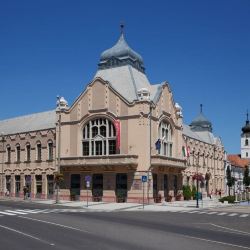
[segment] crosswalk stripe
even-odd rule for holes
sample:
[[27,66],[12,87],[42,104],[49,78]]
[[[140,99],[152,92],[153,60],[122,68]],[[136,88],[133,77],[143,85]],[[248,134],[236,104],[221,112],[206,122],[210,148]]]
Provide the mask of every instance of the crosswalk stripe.
[[17,215],[12,213],[0,211],[0,214],[8,215],[12,215],[10,216]]
[[239,214],[236,213],[232,213],[227,216],[235,216]]
[[196,213],[200,211],[198,211],[188,211],[188,213]]
[[24,215],[28,213],[26,213],[14,210],[4,210],[7,212],[18,214],[23,214]]
[[226,215],[228,213],[222,212],[220,213],[216,214],[220,216],[221,215]]
[[218,212],[210,212],[206,214],[213,215],[211,214],[216,214]]
[[248,217],[250,215],[248,214],[243,214],[238,217]]

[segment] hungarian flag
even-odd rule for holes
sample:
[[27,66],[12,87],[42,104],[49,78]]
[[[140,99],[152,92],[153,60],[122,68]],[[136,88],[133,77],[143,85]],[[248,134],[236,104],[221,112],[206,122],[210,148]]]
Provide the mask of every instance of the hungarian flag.
[[183,156],[185,157],[189,157],[190,155],[190,148],[186,146],[183,146],[182,148]]

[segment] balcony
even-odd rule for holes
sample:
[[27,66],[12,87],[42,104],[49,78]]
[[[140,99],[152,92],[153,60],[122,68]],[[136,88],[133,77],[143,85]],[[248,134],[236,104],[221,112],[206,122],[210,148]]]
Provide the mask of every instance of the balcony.
[[170,157],[159,155],[153,155],[151,159],[151,166],[154,167],[176,167],[181,169],[185,169],[187,167],[185,159],[182,159]]
[[60,162],[60,166],[63,167],[77,167],[106,166],[127,166],[132,168],[136,168],[138,163],[138,156],[134,155],[110,155],[108,156],[94,156],[74,157],[62,157]]

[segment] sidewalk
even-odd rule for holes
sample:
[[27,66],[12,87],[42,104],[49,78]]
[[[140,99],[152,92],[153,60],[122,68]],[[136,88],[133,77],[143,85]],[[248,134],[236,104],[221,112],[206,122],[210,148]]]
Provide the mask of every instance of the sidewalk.
[[83,208],[90,211],[105,211],[109,212],[114,211],[156,211],[154,212],[161,211],[172,211],[195,210],[199,209],[220,208],[225,207],[234,206],[234,204],[225,204],[221,203],[216,199],[204,199],[203,201],[199,201],[199,208],[196,208],[196,200],[186,201],[164,202],[163,203],[147,204],[144,205],[144,210],[142,204],[134,203],[115,203],[95,202],[89,201],[91,202],[81,201],[67,201],[61,200],[57,205],[54,200],[48,200],[34,199],[24,200],[20,198],[15,198],[13,197],[9,198],[5,197],[1,197],[0,200],[6,200],[21,201],[29,203],[30,202],[34,203],[47,204],[58,206],[64,206],[78,208]]

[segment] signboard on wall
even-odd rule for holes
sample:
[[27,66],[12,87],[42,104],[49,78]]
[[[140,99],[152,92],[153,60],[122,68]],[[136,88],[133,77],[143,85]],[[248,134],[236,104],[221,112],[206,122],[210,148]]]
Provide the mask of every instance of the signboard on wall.
[[116,131],[116,150],[118,154],[120,151],[120,121],[118,120],[117,119],[114,123]]

